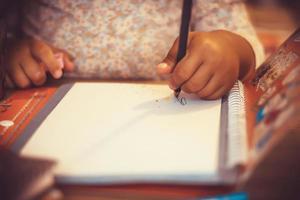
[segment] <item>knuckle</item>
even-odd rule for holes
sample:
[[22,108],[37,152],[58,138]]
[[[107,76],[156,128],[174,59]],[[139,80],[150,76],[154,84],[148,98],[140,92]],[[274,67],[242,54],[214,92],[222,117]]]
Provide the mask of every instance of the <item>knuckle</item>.
[[[219,52],[220,50],[217,44],[209,39],[204,39],[201,45],[201,47],[203,51],[204,52],[206,52],[209,56],[210,54],[215,55],[219,55]],[[217,56],[212,56],[216,59],[219,57]]]
[[176,67],[175,69],[175,73],[176,77],[178,80],[179,81],[184,81],[188,79],[189,78],[188,76],[188,72],[187,68],[183,67]]

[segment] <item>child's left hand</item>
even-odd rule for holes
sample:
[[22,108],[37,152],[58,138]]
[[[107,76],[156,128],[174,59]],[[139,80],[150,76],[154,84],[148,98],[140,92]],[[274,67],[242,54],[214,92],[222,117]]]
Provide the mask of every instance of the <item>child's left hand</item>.
[[170,74],[169,83],[170,88],[174,90],[179,87],[185,92],[189,93],[193,93],[204,99],[216,99],[221,97],[230,90],[237,79],[244,80],[249,79],[253,74],[255,66],[255,57],[252,49],[248,42],[242,37],[227,31],[215,31],[211,32],[193,32],[189,34],[186,56],[178,63],[176,65],[176,59],[178,48],[178,38],[174,43],[167,56],[162,63],[157,66],[157,70],[160,75]]

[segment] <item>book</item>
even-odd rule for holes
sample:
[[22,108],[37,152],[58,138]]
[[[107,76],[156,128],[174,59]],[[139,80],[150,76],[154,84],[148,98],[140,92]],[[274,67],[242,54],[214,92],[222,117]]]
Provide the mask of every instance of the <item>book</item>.
[[52,172],[55,163],[51,160],[30,158],[31,157],[21,157],[2,147],[0,149],[0,199],[11,200],[22,200],[33,199],[44,193],[47,189],[51,188],[54,182],[54,176]]
[[274,149],[283,144],[293,131],[299,130],[299,108],[300,34],[298,29],[276,52],[259,67],[253,80],[246,83],[237,82],[227,96],[221,100],[209,101],[202,101],[192,95],[182,94],[184,104],[176,99],[166,85],[152,84],[122,83],[78,83],[62,86],[52,100],[28,127],[12,148],[20,154],[54,159],[59,162],[55,170],[57,181],[63,183],[110,184],[131,183],[165,183],[188,184],[233,184],[240,183],[246,187],[258,171],[264,167],[266,158],[271,157],[274,161],[280,157],[274,154]]

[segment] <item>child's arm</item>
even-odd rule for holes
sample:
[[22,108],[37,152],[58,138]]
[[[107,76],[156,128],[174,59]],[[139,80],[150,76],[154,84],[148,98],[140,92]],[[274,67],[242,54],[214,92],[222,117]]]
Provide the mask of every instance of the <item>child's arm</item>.
[[[45,73],[49,72],[53,78],[58,79],[62,76],[64,70],[68,71],[72,71],[73,65],[69,55],[65,52],[49,46],[43,41],[31,38],[27,38],[25,39],[19,40],[11,42],[9,45],[8,51],[6,56],[5,65],[8,76],[6,79],[9,83],[21,88],[26,88],[32,85],[40,86],[45,83],[47,77]],[[63,53],[63,61],[64,69],[62,69],[62,65],[58,62],[54,55],[57,53]]]
[[200,98],[207,99],[214,99],[222,97],[225,93],[229,91],[237,79],[243,80],[248,79],[254,74],[255,64],[255,59],[253,51],[248,42],[243,38],[237,35],[227,31],[215,31],[211,32],[196,32],[190,33],[186,56],[175,66],[178,47],[178,40],[175,41],[167,56],[157,68],[159,74],[169,74],[172,70],[175,67],[174,71],[170,74],[169,85],[173,90],[181,86],[182,90],[188,93],[196,93]]

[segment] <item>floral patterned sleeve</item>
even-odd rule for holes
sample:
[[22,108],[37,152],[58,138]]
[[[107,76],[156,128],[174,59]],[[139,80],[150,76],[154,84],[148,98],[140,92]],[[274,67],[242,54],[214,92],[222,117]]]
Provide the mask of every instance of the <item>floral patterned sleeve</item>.
[[201,31],[207,31],[216,30],[220,29],[227,30],[240,35],[246,39],[251,45],[254,51],[256,58],[256,68],[264,61],[264,52],[263,48],[249,19],[248,14],[243,1],[239,0],[195,0],[194,3],[194,9],[192,25],[194,30]]
[[[23,24],[23,31],[28,35],[42,40],[53,46],[63,49],[70,53],[75,59],[75,71],[64,75],[72,77],[100,78],[105,79],[160,79],[156,73],[156,66],[164,58],[178,35],[179,31],[182,1],[174,0],[159,0],[155,1],[143,0],[117,0],[113,1],[109,0],[27,0],[23,10],[24,15]],[[255,36],[254,31],[250,24],[244,6],[239,2],[228,2],[224,0],[195,0],[195,4],[192,23],[196,30],[205,30],[226,29],[238,33],[246,38],[252,45],[256,53],[257,63],[261,62],[263,55],[262,49],[259,42]]]

